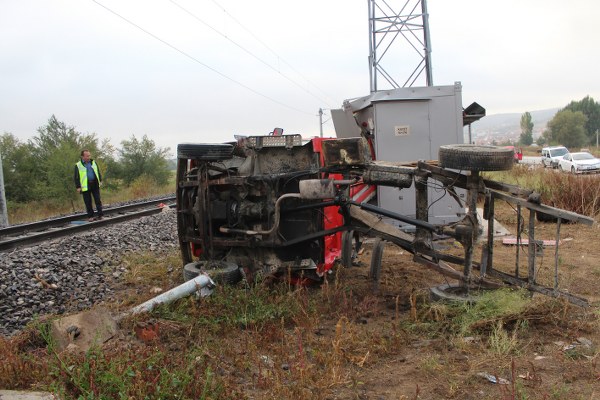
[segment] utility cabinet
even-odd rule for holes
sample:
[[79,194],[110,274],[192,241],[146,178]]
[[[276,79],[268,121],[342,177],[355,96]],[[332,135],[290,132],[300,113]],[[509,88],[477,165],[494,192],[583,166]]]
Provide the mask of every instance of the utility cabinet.
[[[443,145],[464,143],[463,126],[463,113],[461,91],[462,85],[458,82],[453,85],[404,88],[375,92],[368,96],[344,102],[344,110],[331,110],[338,137],[348,137],[361,135],[359,125],[369,130],[374,136],[376,160],[396,162],[408,162],[422,160],[437,160],[439,147]],[[443,224],[456,221],[464,215],[465,210],[434,180],[430,179],[428,193],[430,207],[428,216],[430,223]],[[415,190],[414,185],[410,188],[401,190],[388,187],[378,187],[377,202],[380,207],[415,218]],[[462,200],[466,200],[465,191],[456,189]],[[389,220],[388,222],[403,225],[397,221]],[[355,128],[348,128],[353,123]]]

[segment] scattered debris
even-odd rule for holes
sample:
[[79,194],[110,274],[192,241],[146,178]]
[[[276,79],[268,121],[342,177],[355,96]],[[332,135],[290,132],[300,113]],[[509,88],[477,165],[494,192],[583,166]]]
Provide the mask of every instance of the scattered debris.
[[592,349],[593,345],[592,341],[584,337],[579,337],[576,341],[569,344],[564,343],[566,342],[560,341],[554,342],[554,344],[560,347],[562,351],[567,351],[572,350],[578,347],[583,347],[586,349]]
[[58,287],[56,284],[52,283],[53,284],[48,283],[45,279],[42,278],[36,273],[34,276],[36,280],[38,280],[42,285],[44,287],[47,289],[51,289],[54,290],[58,288]]
[[141,321],[136,323],[135,330],[136,337],[145,343],[149,344],[157,340],[159,336],[159,324],[154,321],[149,321],[143,322]]
[[519,374],[518,377],[525,380],[537,380],[536,376],[528,371],[524,374]]
[[3,400],[53,400],[57,398],[53,394],[46,392],[32,392],[26,391],[4,390],[0,390],[0,399]]
[[[556,246],[556,240],[535,240],[536,244],[540,244],[543,246]],[[502,240],[502,244],[507,245],[517,245],[517,238],[513,237],[508,237],[510,238],[505,238]],[[528,246],[529,242],[529,240],[525,238],[521,238],[520,240],[520,244],[526,246]],[[559,241],[558,244],[560,245],[563,241]]]
[[273,361],[269,356],[265,355],[261,355],[260,358],[264,365],[270,368],[271,368],[274,366],[274,362]]
[[81,334],[80,328],[75,325],[70,325],[66,330],[70,340],[73,341]]
[[586,347],[591,348],[593,343],[592,342],[592,341],[584,337],[579,337],[577,340],[577,342]]
[[491,374],[485,372],[481,372],[476,375],[486,379],[490,382],[496,384],[500,384],[507,385],[511,382],[503,378],[497,377]]

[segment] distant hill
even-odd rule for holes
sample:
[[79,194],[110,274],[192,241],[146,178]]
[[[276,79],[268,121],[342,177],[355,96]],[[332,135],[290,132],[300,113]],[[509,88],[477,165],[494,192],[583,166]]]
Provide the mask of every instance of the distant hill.
[[[497,114],[489,115],[472,124],[472,135],[476,142],[480,144],[489,144],[495,141],[499,143],[509,140],[517,142],[521,133],[520,122],[523,113],[506,113],[504,114]],[[554,108],[544,110],[530,111],[534,125],[533,130],[534,139],[538,137],[546,128],[547,124],[554,116],[558,112],[560,108]]]

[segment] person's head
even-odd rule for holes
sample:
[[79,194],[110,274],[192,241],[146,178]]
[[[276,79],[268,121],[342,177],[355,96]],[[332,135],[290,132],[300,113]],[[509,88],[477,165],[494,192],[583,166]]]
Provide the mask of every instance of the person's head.
[[91,158],[91,154],[89,150],[85,149],[81,151],[81,157],[84,162],[88,162]]

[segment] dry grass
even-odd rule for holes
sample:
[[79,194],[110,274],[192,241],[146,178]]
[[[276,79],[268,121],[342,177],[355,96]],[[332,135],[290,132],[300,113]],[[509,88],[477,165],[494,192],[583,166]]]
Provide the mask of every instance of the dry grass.
[[517,165],[510,171],[489,173],[485,175],[492,179],[517,185],[526,188],[532,189],[542,194],[542,203],[592,217],[596,217],[600,212],[600,174],[586,175],[574,175],[553,170],[525,165]]
[[[521,385],[521,378],[513,386],[500,389],[475,376],[478,372],[487,371],[509,379],[512,374],[537,374],[535,368],[523,360],[540,342],[535,333],[570,332],[567,336],[588,335],[597,323],[597,314],[582,319],[581,311],[562,302],[543,299],[531,303],[518,294],[493,294],[479,306],[432,304],[420,295],[413,301],[394,295],[388,307],[383,297],[372,292],[370,283],[355,268],[339,271],[337,278],[318,288],[298,288],[279,284],[272,287],[255,286],[218,287],[213,295],[205,298],[189,297],[159,308],[151,313],[122,321],[120,334],[101,347],[82,355],[55,352],[42,323],[28,328],[22,335],[2,341],[0,356],[6,361],[0,368],[0,383],[4,388],[25,389],[33,387],[50,390],[66,398],[312,399],[357,398],[368,387],[386,398],[427,399],[436,398],[469,398],[468,394],[485,388],[483,398],[548,398],[552,390],[572,396],[574,387],[545,380],[529,387]],[[179,270],[170,268],[178,255],[174,253],[154,259],[149,255],[132,255],[127,259],[128,277],[116,299],[115,311],[146,300],[151,287],[177,284],[181,279]],[[598,371],[598,355],[593,353],[566,360],[574,368],[583,368],[586,372],[577,382],[591,382]],[[135,325],[141,322],[153,322],[159,325],[159,340],[146,344],[135,337]],[[387,376],[394,376],[395,395],[385,396],[390,384],[373,385]],[[401,308],[403,301],[413,305],[415,312]],[[536,390],[548,397],[536,397]]]

